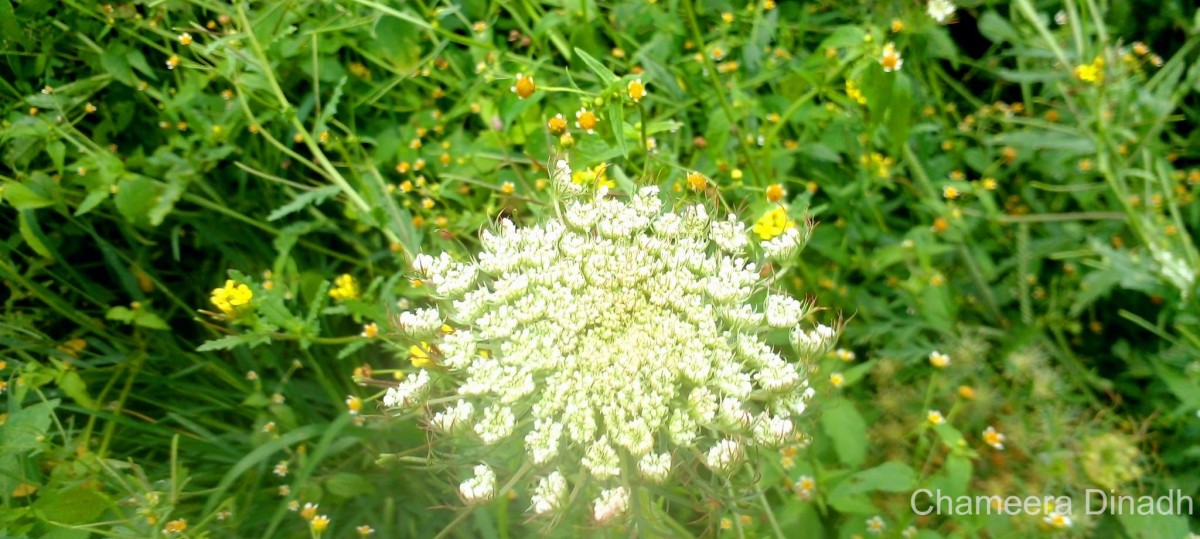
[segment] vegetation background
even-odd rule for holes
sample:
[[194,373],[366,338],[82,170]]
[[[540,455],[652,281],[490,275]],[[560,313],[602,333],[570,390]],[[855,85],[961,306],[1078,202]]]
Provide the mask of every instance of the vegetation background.
[[[545,200],[545,163],[566,154],[584,181],[611,181],[616,191],[657,183],[672,200],[713,200],[753,222],[775,207],[820,221],[791,290],[848,315],[840,349],[811,372],[818,396],[803,439],[775,454],[759,454],[761,497],[671,509],[695,536],[1023,537],[1044,535],[1183,538],[1199,527],[1195,517],[1088,516],[1080,510],[1085,488],[1158,496],[1171,488],[1200,497],[1200,303],[1196,297],[1200,124],[1200,17],[1191,1],[968,1],[941,24],[917,1],[507,0],[133,0],[0,0],[0,277],[4,285],[0,346],[0,533],[4,537],[352,537],[372,529],[380,537],[518,537],[546,531],[525,516],[529,492],[517,492],[465,516],[452,492],[462,474],[425,465],[425,435],[413,422],[389,421],[374,410],[380,387],[356,382],[410,369],[407,345],[373,335],[401,305],[422,301],[428,291],[406,277],[409,258],[417,252],[472,252],[477,231],[504,215],[520,220]],[[913,489],[931,485],[962,494],[1064,493],[1078,500],[1068,525],[1032,516],[917,516],[908,507]],[[221,320],[209,296],[228,279],[252,285],[254,315]],[[357,282],[349,301],[331,302],[328,292],[342,274]],[[630,531],[571,524],[556,534],[625,535]],[[296,506],[317,503],[329,526],[318,529]],[[596,115],[594,134],[576,125],[577,111]],[[882,59],[890,42],[903,62],[885,71]],[[625,94],[636,78],[649,94],[635,103]],[[952,358],[944,369],[930,364],[934,350]],[[1003,450],[985,432],[1004,433]],[[561,113],[567,136],[550,121]]]

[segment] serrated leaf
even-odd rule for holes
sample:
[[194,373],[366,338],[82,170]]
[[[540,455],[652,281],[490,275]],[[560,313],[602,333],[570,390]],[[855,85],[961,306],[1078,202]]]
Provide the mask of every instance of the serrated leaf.
[[61,402],[57,398],[32,405],[10,415],[0,429],[0,455],[22,453],[36,448],[50,427],[53,410]]
[[245,334],[241,335],[232,335],[213,340],[207,341],[196,349],[200,352],[231,349],[243,345],[248,345],[252,347],[268,342],[270,338],[264,335],[250,334]]
[[331,197],[341,192],[339,187],[335,185],[330,185],[303,192],[287,204],[271,212],[266,219],[269,221],[274,221],[291,214],[302,210],[310,205],[319,204]]

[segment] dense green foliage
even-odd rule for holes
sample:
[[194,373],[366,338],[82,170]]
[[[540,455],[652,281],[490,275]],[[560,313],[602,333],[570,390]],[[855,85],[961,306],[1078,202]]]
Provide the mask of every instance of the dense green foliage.
[[[156,537],[172,533],[198,537],[304,536],[313,528],[288,506],[316,502],[330,521],[327,537],[353,537],[366,524],[381,537],[510,537],[545,529],[527,518],[528,491],[464,513],[453,491],[470,468],[435,461],[420,425],[375,410],[385,382],[413,370],[410,345],[388,328],[393,314],[431,294],[408,270],[415,253],[477,251],[478,232],[503,216],[530,222],[547,211],[546,164],[568,157],[582,184],[610,182],[615,193],[658,184],[670,205],[709,200],[754,223],[779,206],[796,222],[819,221],[785,288],[846,317],[839,349],[810,369],[817,396],[800,429],[809,435],[775,453],[757,453],[759,495],[664,507],[680,530],[699,536],[853,536],[878,515],[890,537],[912,526],[921,537],[1124,534],[1129,537],[1186,537],[1196,518],[1084,515],[1084,489],[1159,495],[1172,488],[1200,497],[1200,311],[1196,233],[1200,232],[1199,16],[1189,2],[1015,1],[965,1],[948,25],[930,18],[924,2],[730,2],[722,0],[463,0],[65,1],[0,0],[0,275],[5,291],[0,330],[0,537]],[[1032,516],[916,516],[909,507],[913,489],[935,487],[960,495],[1068,495],[1077,499],[1069,528]],[[210,300],[227,279],[247,286],[253,302],[224,309]],[[576,518],[556,533],[629,535]],[[990,427],[1006,437],[1001,451],[983,433]],[[934,350],[952,358],[943,369],[930,364]],[[632,81],[645,82],[647,96],[631,99]],[[597,115],[593,134],[577,111]],[[890,43],[903,62],[888,70]]]

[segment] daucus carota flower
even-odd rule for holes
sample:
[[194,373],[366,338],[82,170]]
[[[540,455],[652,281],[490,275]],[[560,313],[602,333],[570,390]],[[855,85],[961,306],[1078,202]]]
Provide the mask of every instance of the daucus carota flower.
[[950,0],[929,0],[927,7],[927,14],[940,24],[945,23],[951,18],[956,10],[956,5]]
[[[746,226],[734,217],[716,219],[702,203],[673,210],[660,199],[657,187],[644,187],[626,200],[608,197],[606,185],[574,183],[569,165],[561,160],[551,167],[550,183],[561,198],[540,222],[519,226],[506,219],[480,235],[481,251],[470,261],[457,261],[448,254],[416,256],[412,272],[433,284],[438,316],[421,309],[400,316],[417,350],[436,358],[437,371],[420,369],[382,397],[385,407],[423,411],[432,432],[505,455],[515,447],[540,476],[530,506],[535,514],[554,512],[576,496],[563,494],[579,487],[581,503],[589,503],[595,520],[604,524],[625,515],[631,494],[639,485],[665,483],[680,466],[726,478],[740,470],[749,451],[791,442],[799,431],[798,421],[814,391],[808,387],[806,365],[829,351],[838,336],[830,326],[805,327],[817,306],[775,293],[761,275]],[[459,488],[468,504],[486,498],[481,470]],[[797,250],[806,239],[784,215],[774,239],[787,238]],[[792,336],[794,352],[779,351],[766,343],[769,332]],[[422,407],[433,386],[451,392]],[[428,333],[435,323],[455,326],[454,332]]]

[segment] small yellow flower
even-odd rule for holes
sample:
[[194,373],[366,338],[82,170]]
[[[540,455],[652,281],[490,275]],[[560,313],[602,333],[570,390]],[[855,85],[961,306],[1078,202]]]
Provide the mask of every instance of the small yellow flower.
[[997,450],[1004,450],[1003,442],[1005,441],[1005,436],[1001,433],[997,431],[992,426],[988,426],[986,430],[983,432],[982,436],[985,443]]
[[730,175],[733,180],[741,180],[743,177],[743,172],[740,168],[736,168],[731,171]]
[[630,98],[635,102],[639,102],[648,94],[646,85],[640,79],[635,79],[629,82],[627,86],[627,91]]
[[981,184],[983,188],[989,191],[993,191],[997,189],[998,185],[997,180],[989,177],[981,180]]
[[551,133],[557,135],[564,133],[568,126],[566,120],[562,114],[558,113],[547,121],[547,126]]
[[532,76],[526,76],[519,72],[516,77],[516,83],[509,89],[517,95],[519,99],[525,99],[530,97],[536,89],[536,85]]
[[780,207],[776,207],[763,215],[753,226],[752,230],[758,235],[760,239],[766,241],[782,235],[786,231],[795,227],[795,222],[788,217],[786,208]]
[[733,526],[732,520],[724,516],[720,521],[719,525],[722,530],[732,530]]
[[835,372],[830,375],[830,382],[833,387],[837,388],[841,388],[845,382],[845,378],[843,374],[839,372]]
[[307,521],[313,520],[316,515],[316,512],[319,505],[310,503],[305,503],[299,514],[301,518]]
[[867,100],[861,90],[852,79],[847,79],[845,83],[845,91],[848,98],[853,101],[861,105],[866,105]]
[[766,197],[769,202],[774,203],[778,202],[786,195],[786,191],[781,184],[776,183],[768,186],[766,190]]
[[213,290],[210,299],[211,303],[220,310],[227,316],[234,317],[239,313],[242,308],[249,304],[253,297],[253,293],[247,285],[243,284],[238,284],[231,280],[227,280],[224,286]]
[[361,336],[367,338],[373,338],[377,337],[379,333],[379,329],[376,323],[372,322],[363,326],[363,330],[360,335]]
[[181,45],[187,46],[193,43],[193,38],[189,33],[185,32],[178,36],[178,40]]
[[584,107],[577,111],[575,115],[577,119],[576,123],[576,127],[582,129],[589,134],[594,134],[594,130],[598,125],[599,120],[595,113],[588,110]]
[[291,493],[291,487],[285,484],[279,486],[277,492],[280,497],[288,497]]
[[693,191],[701,191],[706,189],[708,182],[704,175],[696,171],[691,171],[686,176],[687,187]]
[[1100,56],[1096,56],[1094,60],[1089,64],[1085,64],[1075,67],[1074,72],[1075,77],[1082,81],[1098,85],[1103,82],[1104,76],[1104,59]]
[[424,198],[421,203],[424,209],[429,210],[434,209],[435,203],[432,199],[428,198]]
[[945,422],[945,418],[941,412],[937,410],[932,410],[927,413],[927,421],[932,425],[936,426],[941,424]]
[[971,386],[965,385],[960,385],[957,391],[959,397],[968,400],[974,400],[976,396],[976,392]]
[[344,301],[359,298],[359,292],[358,285],[354,277],[348,274],[342,274],[335,279],[334,286],[329,292],[330,297],[338,301]]
[[905,25],[903,21],[899,19],[894,19],[890,25],[890,30],[894,33],[898,33],[904,31]]
[[178,519],[169,522],[164,525],[163,532],[165,534],[183,533],[187,528],[187,523],[186,519]]
[[172,55],[165,62],[168,69],[171,70],[175,69],[180,63],[180,59],[176,56]]
[[903,64],[903,60],[900,54],[896,51],[893,43],[890,42],[885,45],[880,61],[880,63],[886,73],[900,70]]
[[727,24],[732,24],[734,21],[734,15],[730,12],[723,12],[721,15],[722,20]]
[[929,354],[929,363],[936,368],[943,369],[947,367],[951,364],[951,360],[950,356],[935,350]]
[[7,368],[7,362],[3,360],[0,360],[0,370],[3,370]]
[[479,33],[486,31],[487,27],[486,22],[482,21],[478,21],[473,24],[472,28],[474,32]]
[[[852,361],[856,358],[856,354],[852,351],[842,348],[837,348],[833,353],[835,357],[844,362],[848,362]],[[832,288],[832,284],[831,282],[827,288]]]
[[355,528],[358,535],[364,537],[371,535],[375,533],[374,529],[368,525],[362,525]]
[[953,200],[958,198],[960,194],[959,190],[953,186],[946,186],[943,190],[943,195],[946,199]]
[[356,415],[362,410],[363,404],[361,398],[352,395],[347,397],[345,402],[348,410],[351,415]]
[[286,477],[288,473],[289,469],[289,463],[286,461],[280,461],[274,466],[273,471],[274,474],[280,477]]
[[409,148],[415,150],[421,148],[423,144],[419,137],[416,137],[411,140],[409,144]]
[[311,520],[310,525],[313,532],[317,534],[321,534],[328,529],[330,519],[325,515],[317,515]]
[[411,346],[409,350],[410,354],[410,361],[413,366],[419,368],[423,368],[431,366],[434,364],[430,356],[429,349],[429,344],[425,342],[421,342],[420,344]]

